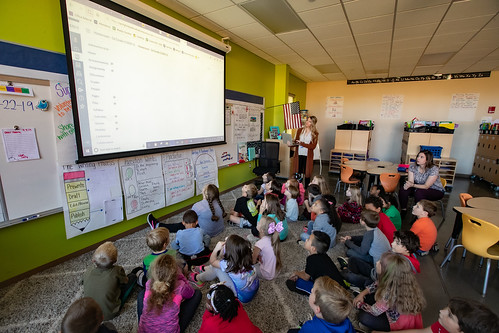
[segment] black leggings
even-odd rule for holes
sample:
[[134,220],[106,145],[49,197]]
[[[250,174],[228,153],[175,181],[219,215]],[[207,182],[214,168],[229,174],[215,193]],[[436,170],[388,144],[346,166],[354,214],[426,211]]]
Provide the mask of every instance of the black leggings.
[[[383,313],[378,316],[374,316],[371,314],[361,309],[360,308],[358,316],[359,322],[373,330],[379,331],[390,332],[390,327],[386,313]],[[370,305],[373,305],[375,302],[374,298],[374,294],[370,294],[365,297],[365,302]]]

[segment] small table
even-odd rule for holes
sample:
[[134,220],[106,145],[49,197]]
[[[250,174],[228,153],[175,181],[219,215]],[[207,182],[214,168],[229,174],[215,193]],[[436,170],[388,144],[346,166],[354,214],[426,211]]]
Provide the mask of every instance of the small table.
[[457,207],[453,207],[453,210],[462,214],[466,214],[472,217],[474,217],[491,223],[497,226],[499,226],[499,214],[494,210],[487,210],[475,208],[467,207],[455,206]]
[[466,204],[468,207],[499,212],[499,199],[494,198],[490,197],[477,197],[467,200]]
[[388,161],[364,161],[350,160],[343,163],[346,165],[352,167],[352,169],[359,171],[366,172],[368,169],[378,167],[386,167],[393,166],[393,163]]

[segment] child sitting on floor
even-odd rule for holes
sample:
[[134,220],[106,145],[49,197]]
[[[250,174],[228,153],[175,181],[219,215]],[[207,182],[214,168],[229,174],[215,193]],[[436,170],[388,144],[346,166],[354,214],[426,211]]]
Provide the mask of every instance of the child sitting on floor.
[[379,195],[379,197],[382,201],[383,206],[382,211],[385,215],[387,215],[393,224],[396,230],[400,230],[402,222],[400,213],[396,207],[396,206],[391,203],[390,198],[391,196],[388,194],[381,194],[383,195]]
[[288,330],[288,333],[302,332],[303,333],[318,333],[322,332],[341,333],[355,333],[355,330],[348,317],[353,308],[351,297],[348,292],[335,281],[327,276],[324,276],[317,279],[313,287],[309,297],[309,304],[314,313],[314,317],[302,325],[301,329],[294,329]]
[[61,327],[61,333],[117,333],[116,327],[110,322],[106,322],[102,323],[103,319],[103,313],[97,302],[93,298],[85,297],[74,302],[68,309],[62,320]]
[[223,284],[219,283],[212,286],[211,287],[207,294],[206,309],[202,318],[202,323],[198,333],[231,333],[235,332],[244,333],[261,333],[261,330],[252,323],[241,303],[235,296],[231,289]]
[[[430,326],[423,329],[416,329],[397,331],[401,333],[484,333],[499,332],[499,317],[486,306],[476,301],[459,298],[451,298],[446,308],[440,310],[438,321],[434,323]],[[374,330],[373,333],[379,333]]]
[[202,261],[204,262],[208,260],[210,239],[209,235],[205,234],[201,228],[197,228],[198,217],[195,211],[191,210],[187,210],[184,214],[182,219],[182,223],[186,229],[177,231],[175,240],[172,244],[172,249],[178,250],[179,253],[183,259],[187,262],[190,268],[191,261],[196,260],[196,264],[198,262],[197,258],[205,257]]
[[356,186],[349,186],[346,192],[346,196],[350,199],[347,201],[337,209],[338,214],[342,222],[352,223],[356,224],[360,222],[360,215],[362,211],[362,194],[360,188]]
[[343,287],[346,288],[343,279],[335,265],[327,254],[327,252],[330,247],[330,237],[325,233],[321,231],[313,231],[309,238],[305,242],[304,247],[310,254],[306,260],[305,271],[295,271],[286,282],[287,287],[291,291],[306,295],[309,295],[312,289],[315,280],[322,276],[328,276],[337,282]]
[[255,197],[256,200],[262,200],[264,196],[267,192],[266,188],[266,184],[275,179],[275,177],[274,173],[270,172],[268,172],[262,175],[262,183],[259,190],[258,191],[257,195]]
[[[267,215],[275,220],[276,223],[281,223],[282,229],[279,233],[279,237],[282,242],[287,238],[288,232],[288,225],[285,213],[281,209],[279,201],[277,197],[271,194],[267,194],[261,204],[260,208],[260,212],[258,216],[258,222],[263,215]],[[252,236],[257,237],[260,237],[260,232],[256,227],[252,229]],[[256,240],[252,237],[247,237],[251,241]]]
[[292,177],[286,181],[282,186],[281,191],[281,193],[285,195],[285,191],[290,187],[288,186],[295,186],[298,190],[299,192],[297,197],[297,201],[298,205],[302,205],[304,201],[305,190],[302,183],[301,183],[296,179]]
[[118,314],[130,294],[137,279],[135,272],[126,275],[122,266],[116,265],[118,253],[116,248],[112,242],[105,242],[97,248],[92,257],[92,261],[96,267],[89,268],[85,273],[83,279],[84,297],[91,297],[98,303],[102,310],[104,316],[104,320],[111,320]]
[[308,198],[304,202],[304,208],[303,215],[306,219],[311,220],[315,220],[315,214],[312,213],[312,208],[311,208],[314,202],[322,197],[319,185],[315,184],[310,184],[307,189],[308,194]]
[[379,222],[377,226],[383,233],[386,237],[388,239],[389,243],[393,242],[393,233],[397,230],[393,224],[388,216],[382,212],[383,205],[383,201],[378,197],[370,196],[365,200],[365,204],[364,208],[375,212],[379,214]]
[[319,185],[320,189],[322,195],[330,195],[332,194],[330,189],[325,178],[321,175],[316,175],[310,184],[315,184]]
[[435,203],[429,200],[423,199],[413,206],[412,214],[419,218],[415,221],[410,230],[419,237],[421,246],[420,251],[416,252],[422,256],[427,255],[435,243],[437,238],[437,230],[431,218],[437,212],[437,207]]
[[403,329],[422,328],[422,320],[421,313],[426,303],[422,291],[410,266],[408,261],[402,256],[398,254],[390,252],[386,252],[376,264],[376,269],[378,276],[377,281],[370,285],[357,296],[352,303],[359,309],[359,322],[366,326],[370,329],[384,331],[397,331]]
[[258,277],[267,280],[273,280],[277,275],[282,267],[280,252],[280,244],[279,233],[283,231],[282,222],[275,221],[271,216],[264,215],[259,220],[257,228],[259,232],[259,239],[254,245],[253,250],[252,261],[257,273]]
[[300,235],[300,239],[304,241],[309,238],[312,231],[321,231],[327,233],[330,238],[330,249],[336,244],[336,240],[337,230],[334,225],[334,224],[337,219],[336,211],[331,206],[329,202],[326,199],[322,198],[315,201],[312,207],[312,212],[316,214],[316,218],[315,221],[311,221],[308,223],[307,230]]
[[242,196],[237,199],[235,206],[231,213],[229,220],[232,223],[240,227],[240,228],[247,227],[247,228],[256,227],[257,220],[258,216],[258,209],[256,204],[253,198],[256,196],[257,190],[256,186],[253,184],[247,184],[242,187]]
[[298,219],[299,209],[298,205],[297,200],[299,193],[299,192],[298,188],[292,185],[290,185],[286,190],[284,194],[285,194],[286,198],[286,219],[290,222],[296,222]]

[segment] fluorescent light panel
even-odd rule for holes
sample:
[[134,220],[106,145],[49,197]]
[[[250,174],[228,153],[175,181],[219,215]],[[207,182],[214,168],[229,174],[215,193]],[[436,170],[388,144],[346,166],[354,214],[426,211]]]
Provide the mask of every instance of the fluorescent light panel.
[[238,4],[246,11],[275,34],[305,29],[307,28],[298,16],[286,2],[282,0],[253,0]]

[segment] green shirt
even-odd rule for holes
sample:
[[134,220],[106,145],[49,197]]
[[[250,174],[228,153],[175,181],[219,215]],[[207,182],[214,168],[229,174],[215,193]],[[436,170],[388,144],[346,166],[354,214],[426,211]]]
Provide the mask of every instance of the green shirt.
[[144,274],[147,274],[148,270],[149,270],[150,266],[155,259],[159,256],[166,253],[166,254],[170,255],[175,258],[176,256],[176,251],[172,249],[168,249],[159,253],[152,253],[148,255],[144,258],[143,263]]
[[402,221],[401,222],[401,217],[400,213],[395,206],[391,205],[388,209],[383,209],[383,212],[389,217],[391,221],[394,225],[396,229],[396,230],[400,230]]

